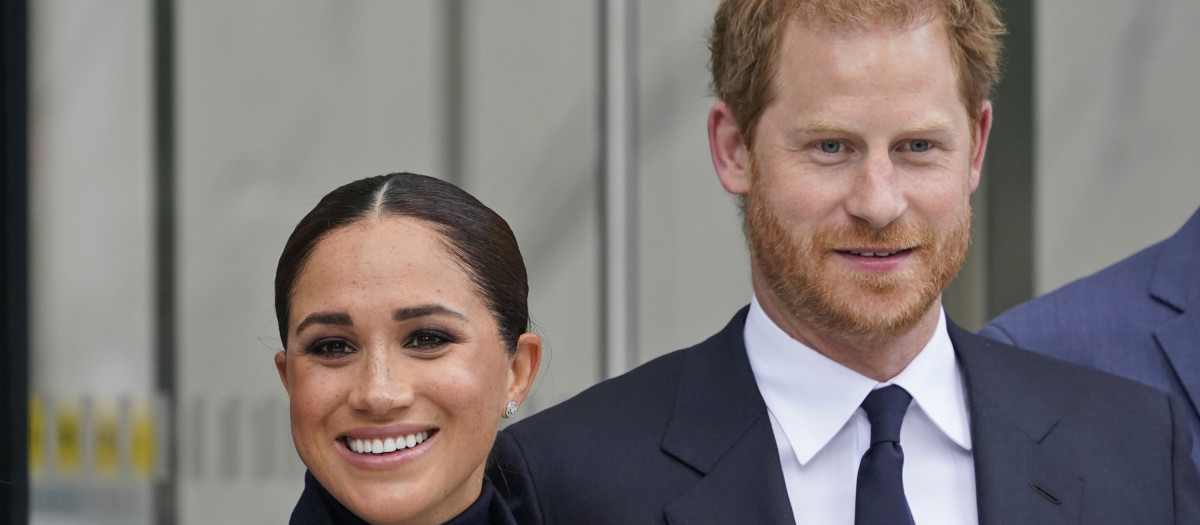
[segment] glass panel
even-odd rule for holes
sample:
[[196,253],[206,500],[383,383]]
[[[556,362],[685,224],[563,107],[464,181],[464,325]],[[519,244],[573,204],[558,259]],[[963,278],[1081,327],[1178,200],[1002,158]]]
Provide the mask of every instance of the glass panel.
[[31,2],[30,208],[31,212],[31,435],[30,462],[32,481],[31,521],[36,524],[95,523],[150,524],[153,514],[152,485],[162,471],[161,405],[154,394],[151,304],[151,204],[149,161],[150,141],[148,4],[144,1],[128,0],[104,3]]

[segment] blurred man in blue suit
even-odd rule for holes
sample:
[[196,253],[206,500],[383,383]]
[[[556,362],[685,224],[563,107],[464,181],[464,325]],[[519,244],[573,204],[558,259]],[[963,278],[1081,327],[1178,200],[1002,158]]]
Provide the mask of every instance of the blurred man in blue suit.
[[[996,340],[1133,379],[1188,400],[1188,421],[1195,434],[1200,437],[1200,212],[1199,208],[1178,232],[1172,236],[1098,272],[1010,310],[990,322],[978,333]],[[1194,442],[1192,458],[1200,466],[1200,443]]]

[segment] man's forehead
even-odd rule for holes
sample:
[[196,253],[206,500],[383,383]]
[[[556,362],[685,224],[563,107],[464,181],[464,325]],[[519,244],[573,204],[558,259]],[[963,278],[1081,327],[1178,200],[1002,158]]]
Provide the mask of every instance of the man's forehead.
[[[843,32],[834,33],[824,29],[800,25],[790,25],[782,41],[773,83],[778,88],[783,81],[801,85],[823,80],[838,81],[855,81],[870,93],[875,93],[875,88],[884,87],[890,90],[904,90],[905,86],[879,86],[894,83],[896,79],[888,77],[882,73],[897,73],[896,67],[904,68],[899,77],[922,84],[921,80],[928,74],[944,74],[947,80],[957,80],[954,68],[949,36],[944,26],[929,23],[906,29],[888,28],[875,31]],[[842,93],[849,96],[857,93]]]
[[774,105],[785,92],[803,86],[808,86],[822,90],[836,90],[835,96],[860,97],[895,96],[928,89],[932,77],[945,78],[946,95],[961,99],[959,74],[955,65],[947,28],[933,20],[920,25],[909,27],[891,26],[868,30],[834,32],[824,27],[812,27],[798,22],[790,24],[782,40],[771,82],[769,106]]
[[788,27],[802,27],[839,34],[851,35],[881,31],[905,31],[914,29],[941,18],[936,2],[922,1],[909,1],[883,2],[867,0],[859,2],[802,2],[792,10],[788,17]]

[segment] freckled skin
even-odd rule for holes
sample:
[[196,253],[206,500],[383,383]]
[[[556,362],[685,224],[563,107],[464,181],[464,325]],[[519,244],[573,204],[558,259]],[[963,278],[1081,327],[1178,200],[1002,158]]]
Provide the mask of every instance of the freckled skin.
[[[495,319],[458,263],[447,254],[441,237],[421,221],[405,218],[370,218],[333,231],[317,244],[295,287],[288,324],[289,339],[286,351],[276,354],[276,365],[289,395],[293,439],[300,457],[326,489],[352,511],[370,523],[442,523],[467,508],[480,494],[485,463],[506,402],[523,400],[540,359],[540,342],[535,334],[523,334],[513,358],[506,353]],[[398,425],[437,429],[435,436],[411,451],[422,451],[410,461],[383,470],[362,468],[347,460],[339,438],[354,430]],[[397,322],[392,316],[396,309],[435,305],[462,315],[435,313]],[[313,313],[346,312],[352,325],[311,323],[297,332],[297,325]],[[311,349],[338,349],[334,352],[318,353]]]

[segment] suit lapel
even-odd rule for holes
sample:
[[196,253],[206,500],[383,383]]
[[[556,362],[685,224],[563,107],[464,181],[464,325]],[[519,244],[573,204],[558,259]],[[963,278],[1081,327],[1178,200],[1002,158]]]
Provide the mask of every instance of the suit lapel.
[[1157,328],[1154,334],[1156,341],[1167,357],[1180,380],[1196,414],[1200,418],[1200,305],[1200,270],[1196,261],[1200,244],[1200,210],[1198,210],[1178,232],[1165,242],[1151,282],[1150,293],[1153,297],[1181,313],[1179,317]]
[[1194,414],[1200,418],[1200,310],[1192,310],[1161,326],[1156,330],[1154,335],[1157,342],[1167,356],[1180,380],[1189,399]]
[[963,371],[969,397],[978,510],[981,525],[1019,524],[1023,525],[1077,523],[1081,508],[1084,482],[1069,465],[1062,464],[1058,457],[1069,456],[1046,444],[1059,421],[1057,412],[1041,397],[1044,393],[1030,387],[1040,380],[1052,382],[1053,378],[1033,378],[1039,370],[1016,366],[1002,355],[1010,352],[999,344],[971,334],[948,322],[951,339]]
[[681,377],[675,408],[662,442],[662,450],[704,475],[698,483],[665,508],[665,517],[669,523],[794,523],[770,421],[747,358],[743,340],[743,329],[748,309],[744,307],[727,326],[689,355]]

